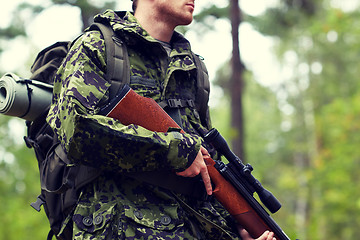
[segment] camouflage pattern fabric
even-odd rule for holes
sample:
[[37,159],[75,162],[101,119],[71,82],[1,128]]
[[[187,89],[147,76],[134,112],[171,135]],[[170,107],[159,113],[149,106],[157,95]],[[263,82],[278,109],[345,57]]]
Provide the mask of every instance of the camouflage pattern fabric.
[[[108,91],[110,84],[105,78],[106,66],[106,59],[104,41],[99,32],[92,31],[84,34],[74,45],[55,77],[53,102],[47,120],[60,140],[71,161],[75,164],[84,164],[100,169],[105,173],[83,189],[79,202],[66,223],[73,226],[73,239],[238,239],[236,235],[229,226],[229,213],[213,198],[197,200],[127,177],[125,173],[132,173],[157,170],[182,171],[191,165],[203,143],[198,131],[204,128],[194,108],[186,107],[180,109],[182,126],[186,134],[161,133],[153,132],[136,125],[124,126],[117,120],[97,114],[102,104],[108,101]],[[117,13],[111,10],[95,17],[109,23],[120,38],[124,40],[128,48],[131,69],[130,86],[140,95],[152,98],[158,102],[171,98],[184,99],[195,99],[196,87],[196,69],[191,53],[190,45],[186,39],[176,32],[172,39],[172,50],[169,57],[163,47],[142,28],[131,13]]]

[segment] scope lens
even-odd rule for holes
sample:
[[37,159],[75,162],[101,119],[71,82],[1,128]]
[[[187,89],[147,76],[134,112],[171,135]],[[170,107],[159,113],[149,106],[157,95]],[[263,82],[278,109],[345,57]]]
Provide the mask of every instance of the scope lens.
[[2,87],[0,89],[0,103],[3,103],[6,99],[7,95],[7,91],[6,88]]

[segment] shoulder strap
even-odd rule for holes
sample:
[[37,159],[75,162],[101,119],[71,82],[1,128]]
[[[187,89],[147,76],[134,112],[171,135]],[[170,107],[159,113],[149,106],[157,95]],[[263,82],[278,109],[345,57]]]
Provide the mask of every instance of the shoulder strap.
[[200,117],[201,120],[204,125],[209,128],[210,122],[208,104],[209,97],[210,91],[210,83],[207,69],[204,63],[200,58],[198,55],[194,54],[193,55],[197,69],[197,90],[195,104],[197,110],[198,110]]
[[96,22],[90,26],[89,30],[99,30],[102,34],[105,40],[106,56],[107,67],[106,74],[106,79],[111,82],[111,86],[109,90],[109,97],[110,99],[114,98],[117,92],[121,89],[124,84],[130,84],[130,69],[127,49],[125,43],[119,38],[115,34],[113,30],[110,25],[104,23]]
[[[109,97],[110,99],[114,98],[117,92],[122,88],[124,84],[130,84],[130,70],[128,54],[126,45],[120,38],[116,36],[111,26],[105,23],[95,22],[90,26],[89,30],[99,30],[103,34],[105,42],[106,51],[107,71],[106,78],[111,82],[111,86],[109,90]],[[201,120],[205,126],[210,127],[208,103],[210,91],[210,83],[207,69],[205,65],[198,55],[193,54],[198,71],[197,72],[197,91],[195,105],[199,113]]]
[[[176,121],[176,110],[172,111],[171,109],[177,109],[182,107],[186,107],[195,108],[202,123],[206,128],[210,129],[211,127],[208,104],[210,91],[210,83],[207,69],[204,63],[199,56],[193,53],[193,57],[197,71],[196,80],[197,84],[196,88],[197,88],[196,92],[195,103],[193,100],[173,99],[165,99],[158,104],[163,108],[168,108],[171,110],[167,110],[168,114]],[[170,114],[169,111],[171,111],[175,114]]]

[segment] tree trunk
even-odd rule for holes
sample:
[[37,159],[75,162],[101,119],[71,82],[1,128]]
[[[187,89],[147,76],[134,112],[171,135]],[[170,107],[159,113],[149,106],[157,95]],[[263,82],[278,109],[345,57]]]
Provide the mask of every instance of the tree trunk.
[[240,57],[239,42],[239,27],[242,21],[241,12],[239,5],[239,0],[230,0],[230,15],[232,31],[232,36],[233,48],[232,53],[231,66],[232,72],[230,82],[231,108],[231,127],[235,134],[233,135],[232,144],[232,148],[235,154],[244,160],[245,159],[244,142],[244,132],[243,109],[242,99],[243,83],[243,77],[244,65],[243,65]]

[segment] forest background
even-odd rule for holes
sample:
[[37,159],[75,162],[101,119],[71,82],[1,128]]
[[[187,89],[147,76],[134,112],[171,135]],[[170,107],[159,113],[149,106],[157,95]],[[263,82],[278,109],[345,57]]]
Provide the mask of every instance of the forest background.
[[[242,104],[244,124],[244,161],[251,163],[255,169],[254,174],[284,205],[273,217],[291,239],[320,240],[357,239],[360,234],[360,191],[358,187],[360,166],[360,99],[358,78],[360,74],[360,15],[360,0],[241,0],[239,6],[242,11],[239,38],[240,55],[244,66],[242,92]],[[93,15],[108,8],[130,10],[131,1],[67,0],[13,0],[1,3],[2,13],[0,19],[0,75],[10,71],[24,77],[30,76],[29,69],[37,52],[56,41],[74,39],[89,22]],[[25,134],[24,120],[0,115],[0,240],[31,239],[45,239],[49,228],[44,211],[38,213],[28,205],[36,199],[40,189],[38,167],[32,150],[27,148],[22,139]],[[237,130],[230,126],[231,119],[229,82],[231,70],[231,41],[230,6],[228,0],[196,1],[197,6],[195,22],[187,28],[180,29],[192,43],[194,51],[204,57],[211,76],[212,88],[210,104],[213,124],[230,141],[235,137]]]

